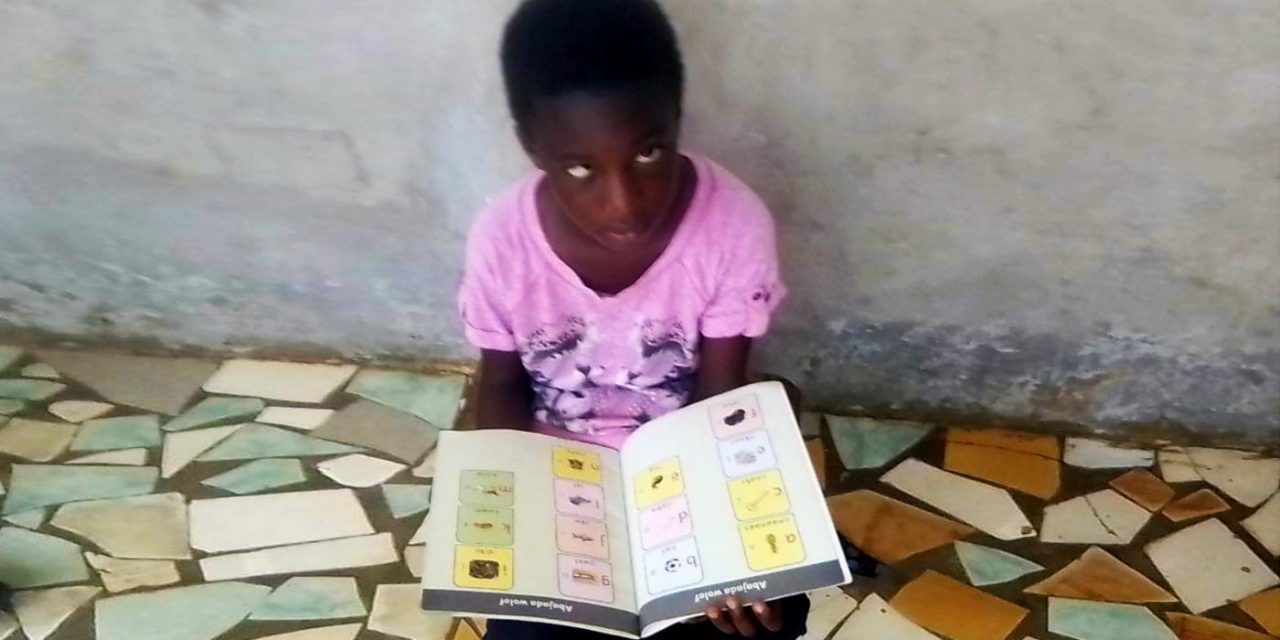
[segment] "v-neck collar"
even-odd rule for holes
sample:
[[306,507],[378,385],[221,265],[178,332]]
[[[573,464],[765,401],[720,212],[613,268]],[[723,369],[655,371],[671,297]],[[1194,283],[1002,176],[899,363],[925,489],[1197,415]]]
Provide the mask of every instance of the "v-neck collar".
[[552,267],[558,274],[576,288],[592,297],[599,302],[618,300],[641,288],[679,255],[696,225],[700,222],[702,203],[713,187],[711,172],[701,157],[687,153],[682,155],[690,160],[696,175],[695,191],[676,230],[661,253],[636,280],[615,294],[607,295],[590,288],[582,279],[553,249],[540,222],[537,207],[537,193],[546,173],[541,173],[529,182],[521,198],[521,212],[527,231]]

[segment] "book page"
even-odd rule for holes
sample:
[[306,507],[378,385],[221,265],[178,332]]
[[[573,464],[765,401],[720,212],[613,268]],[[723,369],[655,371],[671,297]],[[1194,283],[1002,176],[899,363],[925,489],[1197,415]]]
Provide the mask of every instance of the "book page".
[[783,386],[774,382],[747,386],[673,412],[638,429],[622,446],[622,462],[640,616],[645,632],[653,632],[662,622],[701,614],[705,607],[733,594],[748,601],[767,600],[848,582],[851,576]]
[[427,534],[423,581],[423,608],[428,611],[548,621],[635,637],[638,630],[620,465],[615,450],[526,432],[487,430],[467,432],[446,431],[441,434]]

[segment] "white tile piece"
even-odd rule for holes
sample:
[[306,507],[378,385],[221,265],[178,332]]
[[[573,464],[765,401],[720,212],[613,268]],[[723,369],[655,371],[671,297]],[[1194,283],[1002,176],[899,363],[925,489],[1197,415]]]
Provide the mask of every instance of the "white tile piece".
[[1095,439],[1076,437],[1066,437],[1063,458],[1068,465],[1084,468],[1103,469],[1139,467],[1150,467],[1155,461],[1155,452],[1148,449],[1135,448]]
[[289,427],[306,431],[311,431],[322,425],[334,414],[334,410],[321,408],[277,407],[267,407],[255,418],[253,422]]
[[893,609],[879,596],[873,593],[867,596],[831,640],[939,640],[936,636],[917,625]]
[[433,478],[436,465],[436,458],[438,449],[433,449],[425,458],[421,464],[414,468],[411,472],[413,476],[421,478]]
[[13,418],[0,426],[0,452],[35,462],[49,462],[65,451],[76,434],[77,426],[71,423],[34,420],[22,418]]
[[28,640],[44,640],[54,633],[70,616],[86,604],[103,589],[95,586],[77,586],[38,590],[23,591],[14,595],[13,602],[16,615]]
[[87,551],[84,557],[92,567],[97,570],[104,585],[109,592],[116,593],[141,587],[160,586],[176,583],[181,579],[174,562],[169,560],[142,560],[120,559]]
[[3,521],[33,530],[38,530],[43,524],[48,510],[44,508],[37,508],[13,514],[6,515],[1,518]]
[[167,433],[164,436],[161,464],[161,478],[169,478],[188,465],[197,457],[215,445],[245,426],[242,424]]
[[1196,472],[1206,481],[1239,503],[1249,507],[1257,507],[1280,489],[1280,459],[1266,457],[1253,452],[1197,447],[1187,447],[1186,452]]
[[1113,545],[1129,544],[1150,519],[1153,514],[1111,489],[1105,489],[1046,507],[1040,538],[1041,542],[1052,543]]
[[825,640],[835,628],[849,616],[859,603],[838,587],[828,587],[809,594],[811,608],[806,622],[807,630],[806,634],[800,637],[800,640]]
[[1280,556],[1280,493],[1276,493],[1253,514],[1241,521],[1242,526],[1273,556]]
[[255,640],[354,640],[362,627],[361,623],[346,624],[314,628],[261,637]]
[[351,454],[318,463],[316,469],[337,483],[350,487],[365,488],[379,485],[406,468],[406,465],[376,458],[363,454]]
[[209,393],[263,398],[273,400],[314,404],[324,402],[333,392],[346,383],[357,370],[356,365],[337,365],[311,364],[271,361],[237,359],[224,362],[215,374],[202,387]]
[[60,374],[51,366],[44,363],[37,362],[25,366],[20,373],[20,377],[56,380],[61,378]]
[[1233,601],[1237,601],[1280,582],[1280,578],[1218,519],[1209,519],[1160,539],[1146,546],[1145,551],[1156,567],[1190,611],[1197,614]]
[[147,448],[134,448],[111,451],[87,455],[67,461],[66,464],[91,464],[133,466],[145,466],[147,458]]
[[1192,464],[1190,458],[1182,447],[1169,447],[1159,451],[1157,457],[1161,477],[1167,483],[1179,483],[1200,481],[1201,477]]
[[427,614],[421,607],[421,590],[418,584],[381,584],[377,588],[368,622],[368,629],[392,636],[409,640],[445,640],[453,621],[451,616],[436,614]]
[[94,352],[49,350],[37,352],[39,358],[57,368],[63,375],[86,385],[94,390],[105,399],[116,404],[134,407],[155,413],[173,415],[179,413],[198,389],[200,383],[208,378],[217,368],[217,363],[187,358],[159,357],[146,357]]
[[348,489],[326,490],[228,497],[192,501],[189,507],[191,543],[194,548],[210,553],[217,553],[366,535],[375,533],[355,493]]
[[411,537],[408,544],[412,545],[421,544],[425,544],[427,537],[431,514],[429,511],[424,517],[419,527]]
[[355,577],[342,576],[295,576],[289,578],[256,607],[249,616],[249,620],[293,620],[323,620],[364,618],[368,612],[361,598]]
[[425,545],[419,544],[408,546],[404,549],[403,558],[405,564],[413,577],[418,578],[422,577],[424,567]]
[[200,561],[201,570],[205,580],[210,582],[248,577],[286,573],[299,573],[371,566],[398,562],[399,558],[390,533],[382,533],[374,535],[317,542],[209,557]]
[[989,485],[934,467],[915,459],[907,459],[885,474],[881,480],[999,539],[1011,540],[1034,536],[1037,532],[1006,490]]
[[1280,488],[1280,459],[1266,457],[1252,452],[1198,447],[1168,447],[1159,452],[1158,458],[1161,474],[1165,482],[1172,483],[1203,481],[1208,482],[1239,503],[1252,507],[1260,504]]
[[0,640],[8,640],[19,627],[17,619],[7,613],[0,612]]
[[68,422],[79,423],[104,416],[115,408],[113,404],[94,401],[72,400],[53,402],[47,409],[49,413]]
[[165,493],[123,498],[76,502],[61,506],[50,521],[53,526],[76,534],[89,540],[106,553],[118,558],[145,559],[170,559],[179,560],[192,558],[188,542],[188,514],[185,497],[179,493]]

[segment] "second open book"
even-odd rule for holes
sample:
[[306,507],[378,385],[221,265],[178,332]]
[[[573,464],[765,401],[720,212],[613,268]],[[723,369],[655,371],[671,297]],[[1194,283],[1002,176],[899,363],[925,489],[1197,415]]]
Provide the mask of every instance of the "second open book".
[[747,386],[669,414],[637,429],[619,451],[537,434],[500,430],[442,433],[440,439],[424,565],[423,606],[427,611],[532,620],[586,628],[626,637],[646,637],[675,622],[702,614],[703,608],[732,594],[747,600],[767,600],[848,582],[849,572],[784,389],[778,382]]

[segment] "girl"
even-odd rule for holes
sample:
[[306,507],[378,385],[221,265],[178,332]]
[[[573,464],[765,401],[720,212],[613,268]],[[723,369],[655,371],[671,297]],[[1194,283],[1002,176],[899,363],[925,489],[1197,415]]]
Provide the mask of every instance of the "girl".
[[[539,171],[511,188],[476,220],[470,234],[459,306],[467,337],[482,353],[477,420],[482,427],[527,429],[616,448],[638,425],[683,405],[744,384],[750,343],[767,331],[771,314],[785,293],[778,275],[773,223],[768,209],[748,187],[709,159],[681,152],[678,143],[685,72],[673,29],[654,0],[526,0],[508,22],[501,47],[502,70],[518,139]],[[663,639],[704,638],[722,633],[781,640],[802,635],[809,602],[803,596],[772,603],[745,603],[734,597],[707,608],[705,621],[675,627],[657,636]],[[485,636],[491,640],[597,637],[562,627],[494,620]]]

